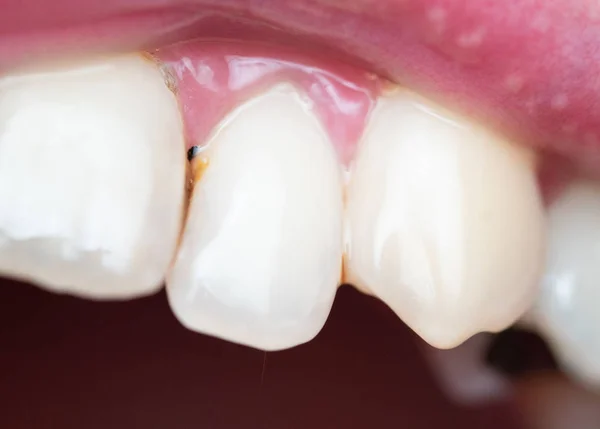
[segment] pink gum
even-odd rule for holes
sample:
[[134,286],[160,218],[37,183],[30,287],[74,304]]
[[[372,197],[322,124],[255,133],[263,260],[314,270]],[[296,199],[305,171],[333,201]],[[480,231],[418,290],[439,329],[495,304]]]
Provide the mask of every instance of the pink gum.
[[166,67],[167,72],[175,79],[175,87],[184,117],[188,146],[201,145],[208,139],[212,131],[224,117],[238,105],[277,84],[285,82],[293,85],[309,98],[316,114],[335,147],[342,163],[346,164],[352,159],[355,148],[363,132],[370,113],[381,90],[384,82],[370,73],[344,64],[306,55],[280,47],[236,42],[214,41],[195,41],[173,45],[159,50],[153,53]]
[[600,7],[597,0],[128,0],[3,0],[0,16],[0,70],[12,68],[15,64],[60,55],[67,56],[94,51],[108,52],[147,49],[194,37],[258,38],[307,45],[344,54],[382,75],[492,126],[522,143],[548,149],[597,171],[600,163]]
[[[178,97],[185,124],[187,147],[203,145],[224,117],[242,103],[279,83],[288,82],[301,90],[314,106],[314,111],[334,145],[342,164],[349,165],[377,99],[384,89],[387,82],[358,68],[278,46],[250,43],[223,41],[197,40],[173,45],[154,51],[153,55],[162,63]],[[557,156],[541,153],[538,171],[539,184],[546,204],[550,204],[573,177],[573,167],[567,162]]]

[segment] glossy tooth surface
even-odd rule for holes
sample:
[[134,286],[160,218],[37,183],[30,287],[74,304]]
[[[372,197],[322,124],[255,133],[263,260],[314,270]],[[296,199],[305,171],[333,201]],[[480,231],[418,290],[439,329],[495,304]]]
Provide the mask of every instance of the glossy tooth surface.
[[531,303],[535,294],[543,248],[543,210],[537,188],[533,157],[529,153],[466,121],[456,118],[404,91],[397,91],[381,100],[373,116],[358,153],[347,193],[348,251],[345,265],[347,280],[369,289],[391,307],[407,324],[432,345],[441,348],[454,347],[479,331],[499,331],[514,322]]
[[566,189],[550,208],[548,224],[548,247],[546,271],[541,292],[537,303],[532,312],[532,316],[550,344],[568,370],[585,381],[600,386],[600,293],[600,185],[587,182],[576,182]]
[[140,56],[133,55],[86,62],[66,67],[55,67],[0,78],[0,273],[31,281],[51,290],[100,299],[126,298],[153,293],[160,287],[175,250],[180,229],[184,199],[185,171],[185,155],[182,126],[176,99],[165,85],[161,74],[154,63]]
[[281,87],[252,100],[235,111],[215,134],[202,154],[192,162],[204,170],[194,189],[183,239],[167,287],[170,303],[178,319],[190,329],[261,349],[274,350],[290,347],[309,341],[320,331],[328,315],[341,274],[342,252],[342,185],[339,167],[331,144],[305,103],[291,88]]

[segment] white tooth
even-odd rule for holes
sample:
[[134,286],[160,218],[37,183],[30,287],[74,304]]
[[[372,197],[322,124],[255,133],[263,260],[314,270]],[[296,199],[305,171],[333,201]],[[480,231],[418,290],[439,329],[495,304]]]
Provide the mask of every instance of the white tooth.
[[320,331],[327,317],[340,279],[342,258],[342,188],[341,175],[334,151],[316,119],[296,92],[286,86],[260,96],[234,112],[210,142],[205,153],[206,167],[194,189],[182,243],[173,269],[167,281],[169,299],[174,312],[181,322],[191,329],[257,348],[272,350],[287,348],[309,341]]
[[161,74],[154,63],[138,55],[93,61],[65,68],[52,67],[44,71],[8,76],[0,79],[0,270],[7,275],[32,281],[53,290],[93,298],[126,298],[155,292],[161,285],[177,244],[183,211],[186,160],[182,125],[176,99],[165,85]]
[[399,91],[380,101],[359,150],[349,184],[347,209],[349,245],[345,267],[348,280],[369,289],[391,307],[407,324],[432,345],[441,348],[454,347],[479,331],[499,331],[514,322],[532,302],[543,255],[543,210],[537,187],[533,158],[529,153],[464,120],[456,118],[404,91]]
[[538,325],[565,365],[572,373],[587,382],[600,386],[600,315],[598,311],[600,304],[600,185],[584,182],[580,182],[571,185],[554,203],[549,211],[547,267],[542,289],[537,303],[532,313]]

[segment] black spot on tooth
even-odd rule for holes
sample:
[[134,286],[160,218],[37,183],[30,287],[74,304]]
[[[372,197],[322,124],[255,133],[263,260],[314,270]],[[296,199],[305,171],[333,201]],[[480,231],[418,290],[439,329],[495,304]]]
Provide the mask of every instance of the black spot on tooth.
[[187,157],[188,161],[191,161],[200,151],[200,147],[198,146],[192,146],[187,152]]
[[557,369],[557,364],[555,359],[545,342],[537,335],[533,333],[515,328],[510,328],[496,335],[489,347],[486,354],[485,359],[488,364],[499,372],[509,377],[517,378],[528,373]]

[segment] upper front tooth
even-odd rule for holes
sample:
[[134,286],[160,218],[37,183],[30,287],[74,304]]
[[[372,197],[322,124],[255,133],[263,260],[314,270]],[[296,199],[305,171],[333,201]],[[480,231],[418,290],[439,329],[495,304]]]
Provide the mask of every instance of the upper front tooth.
[[228,118],[199,156],[202,161],[193,160],[199,180],[194,189],[185,230],[173,270],[169,276],[167,288],[171,306],[182,323],[192,329],[265,350],[281,349],[306,342],[316,335],[326,320],[340,279],[342,256],[342,181],[335,153],[321,127],[297,93],[290,88],[280,88],[267,93],[242,106]]
[[437,108],[429,107],[405,92],[398,92],[380,102],[359,150],[349,185],[347,206],[349,245],[345,267],[347,279],[369,289],[388,304],[403,320],[432,345],[442,348],[455,346],[479,331],[499,331],[514,322],[532,302],[543,253],[543,210],[538,192],[533,160],[529,153],[465,121],[451,117]]
[[9,275],[33,281],[55,290],[96,298],[122,298],[154,292],[160,287],[176,246],[182,216],[185,182],[185,158],[182,123],[175,97],[166,87],[162,76],[154,63],[137,55],[132,55],[4,77],[0,81],[0,271]]
[[600,299],[600,288],[598,284],[600,280],[600,185],[585,182],[573,183],[552,205],[549,212],[547,268],[540,296],[532,314],[540,330],[544,332],[547,338],[568,369],[588,383],[600,384],[600,315],[598,311]]

